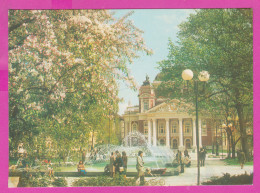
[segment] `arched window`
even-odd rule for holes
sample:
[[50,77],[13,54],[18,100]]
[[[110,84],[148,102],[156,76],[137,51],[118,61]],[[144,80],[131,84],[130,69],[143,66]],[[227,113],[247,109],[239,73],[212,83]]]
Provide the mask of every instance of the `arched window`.
[[187,149],[191,149],[191,140],[190,139],[186,139],[185,142],[185,146]]
[[173,149],[177,149],[178,147],[178,143],[177,139],[173,139]]

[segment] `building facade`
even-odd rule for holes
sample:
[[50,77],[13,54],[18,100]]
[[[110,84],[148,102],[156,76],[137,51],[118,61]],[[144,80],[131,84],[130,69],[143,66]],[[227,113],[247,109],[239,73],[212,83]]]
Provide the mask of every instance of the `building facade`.
[[[168,100],[164,98],[156,96],[154,88],[161,82],[156,80],[151,84],[147,76],[139,90],[139,105],[135,106],[129,106],[122,116],[124,124],[123,131],[125,137],[129,132],[138,131],[144,134],[149,145],[158,146],[166,146],[175,149],[196,149],[196,117],[189,112],[193,107],[192,105],[186,104],[176,99]],[[199,147],[207,146],[208,147],[213,145],[215,139],[216,125],[214,121],[205,115],[199,117]]]

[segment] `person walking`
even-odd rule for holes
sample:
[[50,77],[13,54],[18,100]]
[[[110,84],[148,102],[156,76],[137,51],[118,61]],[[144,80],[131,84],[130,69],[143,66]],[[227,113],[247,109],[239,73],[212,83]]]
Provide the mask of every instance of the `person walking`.
[[144,165],[143,156],[143,152],[141,151],[138,152],[137,161],[136,167],[137,171],[137,173],[136,182],[140,177],[140,186],[144,185]]
[[240,151],[239,155],[240,154],[238,158],[239,158],[239,162],[242,170],[243,168],[246,160],[245,153],[243,151]]
[[114,152],[112,152],[110,158],[110,173],[111,177],[114,177],[115,175],[115,157]]
[[202,167],[203,166],[204,154],[204,149],[202,148],[200,148],[199,154],[199,158],[200,166]]
[[124,170],[123,175],[124,173],[124,178],[126,178],[127,166],[128,158],[125,151],[122,152],[122,157]]

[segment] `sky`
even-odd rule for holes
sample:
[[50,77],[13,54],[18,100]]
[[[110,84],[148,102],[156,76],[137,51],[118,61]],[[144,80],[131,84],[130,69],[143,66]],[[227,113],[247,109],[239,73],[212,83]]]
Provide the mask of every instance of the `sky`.
[[[186,20],[191,13],[195,13],[195,10],[189,9],[136,9],[132,15],[128,19],[132,20],[136,27],[144,31],[143,37],[145,41],[148,48],[152,49],[154,54],[152,56],[148,56],[144,53],[140,53],[140,58],[134,60],[133,64],[129,64],[129,68],[138,85],[141,86],[147,74],[151,83],[159,72],[160,72],[158,68],[158,62],[162,60],[167,58],[168,52],[168,47],[169,37],[172,41],[176,42],[177,39],[178,25]],[[119,85],[119,97],[123,98],[123,102],[119,103],[119,114],[122,115],[127,107],[130,100],[131,105],[138,105],[138,91],[134,91],[127,87],[124,83],[120,82]],[[131,11],[126,9],[124,10],[113,10],[116,12],[115,16],[118,17],[122,16]]]

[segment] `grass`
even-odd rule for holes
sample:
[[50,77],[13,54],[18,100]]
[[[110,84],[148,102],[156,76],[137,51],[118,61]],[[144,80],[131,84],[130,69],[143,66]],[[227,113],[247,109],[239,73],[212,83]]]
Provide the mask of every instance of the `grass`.
[[[228,165],[240,165],[240,163],[239,163],[237,158],[234,159],[230,158],[228,159],[224,159],[223,161]],[[253,165],[253,161],[248,161],[250,162],[246,162],[245,165]]]

